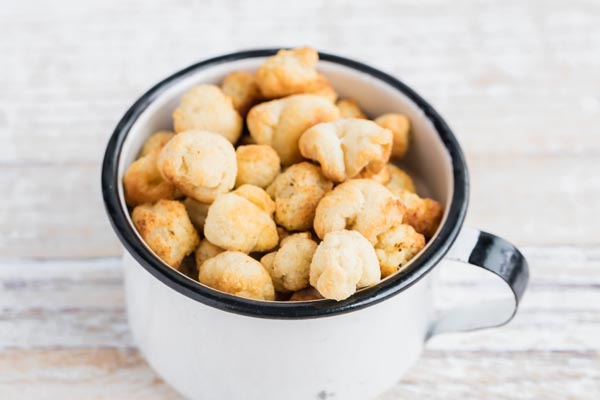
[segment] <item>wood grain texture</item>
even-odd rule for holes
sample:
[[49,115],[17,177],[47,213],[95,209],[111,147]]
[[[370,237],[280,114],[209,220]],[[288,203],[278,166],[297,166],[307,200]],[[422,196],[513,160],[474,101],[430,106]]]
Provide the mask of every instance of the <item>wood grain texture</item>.
[[[420,362],[397,386],[382,396],[381,400],[423,398],[473,398],[528,399],[534,393],[542,398],[557,399],[569,398],[592,399],[600,392],[600,283],[600,249],[575,247],[527,247],[523,250],[531,265],[532,281],[519,315],[506,327],[463,334],[448,334],[433,338]],[[86,261],[6,262],[0,264],[0,371],[11,371],[0,375],[0,392],[15,395],[8,398],[29,398],[46,390],[49,398],[80,394],[89,389],[99,398],[128,398],[147,395],[151,398],[177,398],[138,356],[127,329],[123,303],[120,259],[107,258]],[[437,286],[438,302],[446,306],[456,303],[477,301],[493,291],[493,285],[482,275],[473,275],[472,271],[449,264],[442,269]]]
[[600,33],[600,4],[584,1],[569,2],[519,1],[481,3],[432,1],[420,2],[386,0],[381,8],[343,1],[321,2],[309,1],[283,6],[269,0],[252,6],[244,2],[150,2],[122,4],[114,0],[81,4],[63,0],[63,7],[28,0],[12,3],[0,13],[0,47],[5,54],[0,81],[0,183],[16,194],[0,199],[1,257],[69,258],[114,256],[121,252],[103,214],[98,185],[99,164],[106,141],[124,110],[137,96],[163,76],[194,61],[236,49],[303,42],[374,64],[404,79],[435,104],[457,132],[470,161],[473,193],[468,223],[503,235],[519,244],[599,244],[600,230],[591,221],[600,220],[599,181],[594,171],[600,156],[600,100],[598,96],[600,57],[591,49],[598,48]]
[[[580,159],[570,157],[536,157],[534,163],[530,157],[469,157],[472,183],[470,207],[466,224],[493,232],[521,245],[596,245],[600,240],[600,231],[595,221],[600,221],[600,176],[594,172],[600,162],[600,156]],[[0,198],[0,230],[5,233],[0,239],[0,254],[6,258],[70,258],[118,256],[122,251],[104,212],[100,190],[98,165],[86,164],[75,167],[70,165],[16,166],[4,167],[0,180],[0,187],[12,187],[12,196]]]
[[[376,4],[344,0],[287,2],[272,0],[173,1],[63,0],[56,1],[22,0],[5,2],[0,9],[0,233],[0,399],[132,399],[175,399],[180,397],[156,376],[136,351],[126,325],[119,256],[122,251],[104,215],[99,186],[99,164],[110,133],[131,102],[158,80],[189,64],[214,55],[247,48],[307,45],[367,62],[401,78],[431,102],[454,129],[468,157],[472,181],[471,200],[467,224],[499,234],[524,247],[532,269],[532,283],[516,319],[505,328],[433,338],[418,365],[380,400],[413,399],[595,399],[600,397],[600,183],[600,2],[587,0],[556,0],[504,1],[384,0]],[[494,295],[494,285],[457,266],[442,269],[437,302],[445,307]]]
[[39,161],[81,162],[98,161],[107,138],[128,104],[160,78],[195,61],[237,49],[301,44],[305,43],[374,64],[404,79],[435,104],[455,129],[470,153],[502,155],[599,155],[600,143],[597,136],[600,119],[599,77],[600,59],[594,49],[600,48],[600,3],[591,1],[442,1],[386,0],[375,7],[366,2],[308,0],[300,2],[186,1],[91,1],[84,4],[69,0],[56,3],[27,0],[9,3],[0,14],[0,46],[4,55],[0,77],[0,130],[4,145],[0,150],[0,160],[7,162]]
[[11,196],[0,196],[0,230],[4,233],[0,238],[0,254],[5,258],[42,258],[65,257],[74,258],[113,255],[121,252],[104,211],[100,189],[99,165],[34,165],[20,165],[1,168],[0,185],[11,188]]
[[[419,399],[482,399],[527,400],[534,398],[553,400],[571,399],[576,400],[595,399],[600,391],[600,371],[597,367],[600,362],[600,354],[589,354],[553,352],[513,352],[509,353],[485,352],[445,352],[429,350],[415,367],[394,387],[376,400]],[[0,353],[0,394],[13,400],[46,399],[162,399],[182,399],[179,395],[155,375],[135,350],[90,349],[86,350],[11,350]]]
[[[115,257],[88,261],[16,262],[0,264],[0,338],[0,348],[64,348],[99,347],[130,348],[134,345],[127,330],[122,290],[121,261]],[[466,334],[449,334],[431,340],[429,347],[444,351],[456,350],[487,351],[499,350],[510,351],[545,350],[583,352],[600,350],[600,250],[571,247],[556,248],[548,247],[527,247],[522,250],[530,263],[532,280],[520,312],[510,325],[497,330],[488,330]],[[437,302],[446,307],[483,298],[494,291],[496,280],[489,280],[487,274],[477,274],[469,268],[447,264],[442,269],[439,279]]]
[[4,399],[24,400],[29,399],[111,399],[115,400],[136,399],[182,399],[176,392],[160,380],[135,350],[126,350],[97,348],[81,350],[11,350],[0,353],[0,393]]
[[416,399],[481,399],[526,400],[533,399],[564,400],[596,399],[600,391],[600,354],[596,353],[589,354],[536,351],[509,353],[487,352],[472,352],[464,353],[428,351],[423,358],[412,371],[407,374],[403,381],[377,400]]

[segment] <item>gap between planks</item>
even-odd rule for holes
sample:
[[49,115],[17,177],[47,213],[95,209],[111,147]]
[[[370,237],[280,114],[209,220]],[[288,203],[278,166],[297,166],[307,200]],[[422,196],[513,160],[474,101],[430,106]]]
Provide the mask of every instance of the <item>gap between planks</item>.
[[[0,334],[0,349],[53,348],[59,347],[88,348],[104,347],[126,349],[134,347],[127,325],[121,273],[121,261],[117,257],[86,260],[53,260],[49,261],[13,260],[0,262]],[[600,248],[560,247],[527,247],[522,250],[529,261],[532,275],[530,286],[517,317],[505,327],[462,334],[448,334],[433,339],[427,347],[436,350],[495,351],[510,352],[533,351],[600,351],[600,289]],[[495,281],[490,282],[486,274],[480,278],[470,269],[452,265],[439,267],[440,276],[436,285],[438,302],[446,307],[456,303],[477,301],[495,292]]]

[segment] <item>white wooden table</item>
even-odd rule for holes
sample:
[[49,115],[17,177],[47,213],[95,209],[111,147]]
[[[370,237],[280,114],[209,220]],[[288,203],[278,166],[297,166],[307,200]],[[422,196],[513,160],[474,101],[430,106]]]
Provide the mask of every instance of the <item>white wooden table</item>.
[[[159,78],[202,58],[239,49],[306,44],[368,62],[400,77],[430,100],[453,126],[466,152],[472,175],[471,204],[467,224],[495,232],[521,246],[530,261],[532,280],[518,317],[505,328],[434,338],[417,366],[380,400],[415,399],[598,399],[600,394],[600,5],[595,1],[401,1],[361,2],[304,0],[300,2],[254,1],[56,1],[6,1],[0,6],[0,399],[67,399],[112,398],[176,399],[178,395],[158,378],[138,354],[128,331],[123,303],[120,255],[122,251],[105,217],[99,189],[99,166],[105,143],[126,107]],[[472,298],[484,290],[448,273],[442,285],[447,299]]]

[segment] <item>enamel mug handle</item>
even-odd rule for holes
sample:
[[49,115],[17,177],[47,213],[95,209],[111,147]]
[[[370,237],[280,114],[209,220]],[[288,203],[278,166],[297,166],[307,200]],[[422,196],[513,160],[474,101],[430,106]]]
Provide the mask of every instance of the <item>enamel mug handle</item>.
[[513,245],[500,237],[474,229],[465,227],[459,235],[453,246],[447,255],[446,259],[462,262],[485,270],[494,274],[506,284],[508,289],[506,298],[461,306],[445,311],[435,319],[430,329],[428,337],[442,333],[451,332],[467,331],[500,326],[510,321],[516,313],[520,301],[525,291],[529,278],[529,271],[527,261],[518,249]]

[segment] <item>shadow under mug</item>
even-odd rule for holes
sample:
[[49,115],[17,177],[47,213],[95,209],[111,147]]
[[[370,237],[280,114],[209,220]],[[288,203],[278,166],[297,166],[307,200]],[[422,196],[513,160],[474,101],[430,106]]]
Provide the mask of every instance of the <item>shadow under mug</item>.
[[[361,290],[345,301],[263,302],[240,298],[208,288],[165,265],[145,244],[134,228],[125,205],[121,180],[128,165],[135,159],[144,140],[156,130],[171,128],[171,114],[185,90],[199,83],[219,83],[230,72],[237,70],[254,71],[265,58],[275,53],[275,48],[237,52],[200,62],[170,76],[153,87],[135,102],[118,124],[107,146],[102,171],[102,191],[108,215],[114,229],[126,249],[124,260],[126,300],[130,327],[136,344],[153,368],[169,383],[186,397],[194,399],[290,399],[369,399],[391,387],[418,358],[428,338],[441,333],[493,327],[507,323],[515,313],[528,283],[528,266],[523,256],[513,245],[494,235],[462,226],[468,203],[469,180],[465,159],[454,134],[434,109],[414,91],[394,77],[361,63],[331,54],[320,53],[319,69],[328,79],[342,98],[354,98],[368,115],[375,116],[390,112],[408,114],[412,124],[411,150],[401,163],[415,178],[419,192],[434,198],[444,204],[445,214],[438,232],[404,272],[388,277],[376,286]],[[495,274],[507,287],[505,298],[468,305],[441,313],[434,311],[430,272],[443,266],[448,259],[461,261]]]

